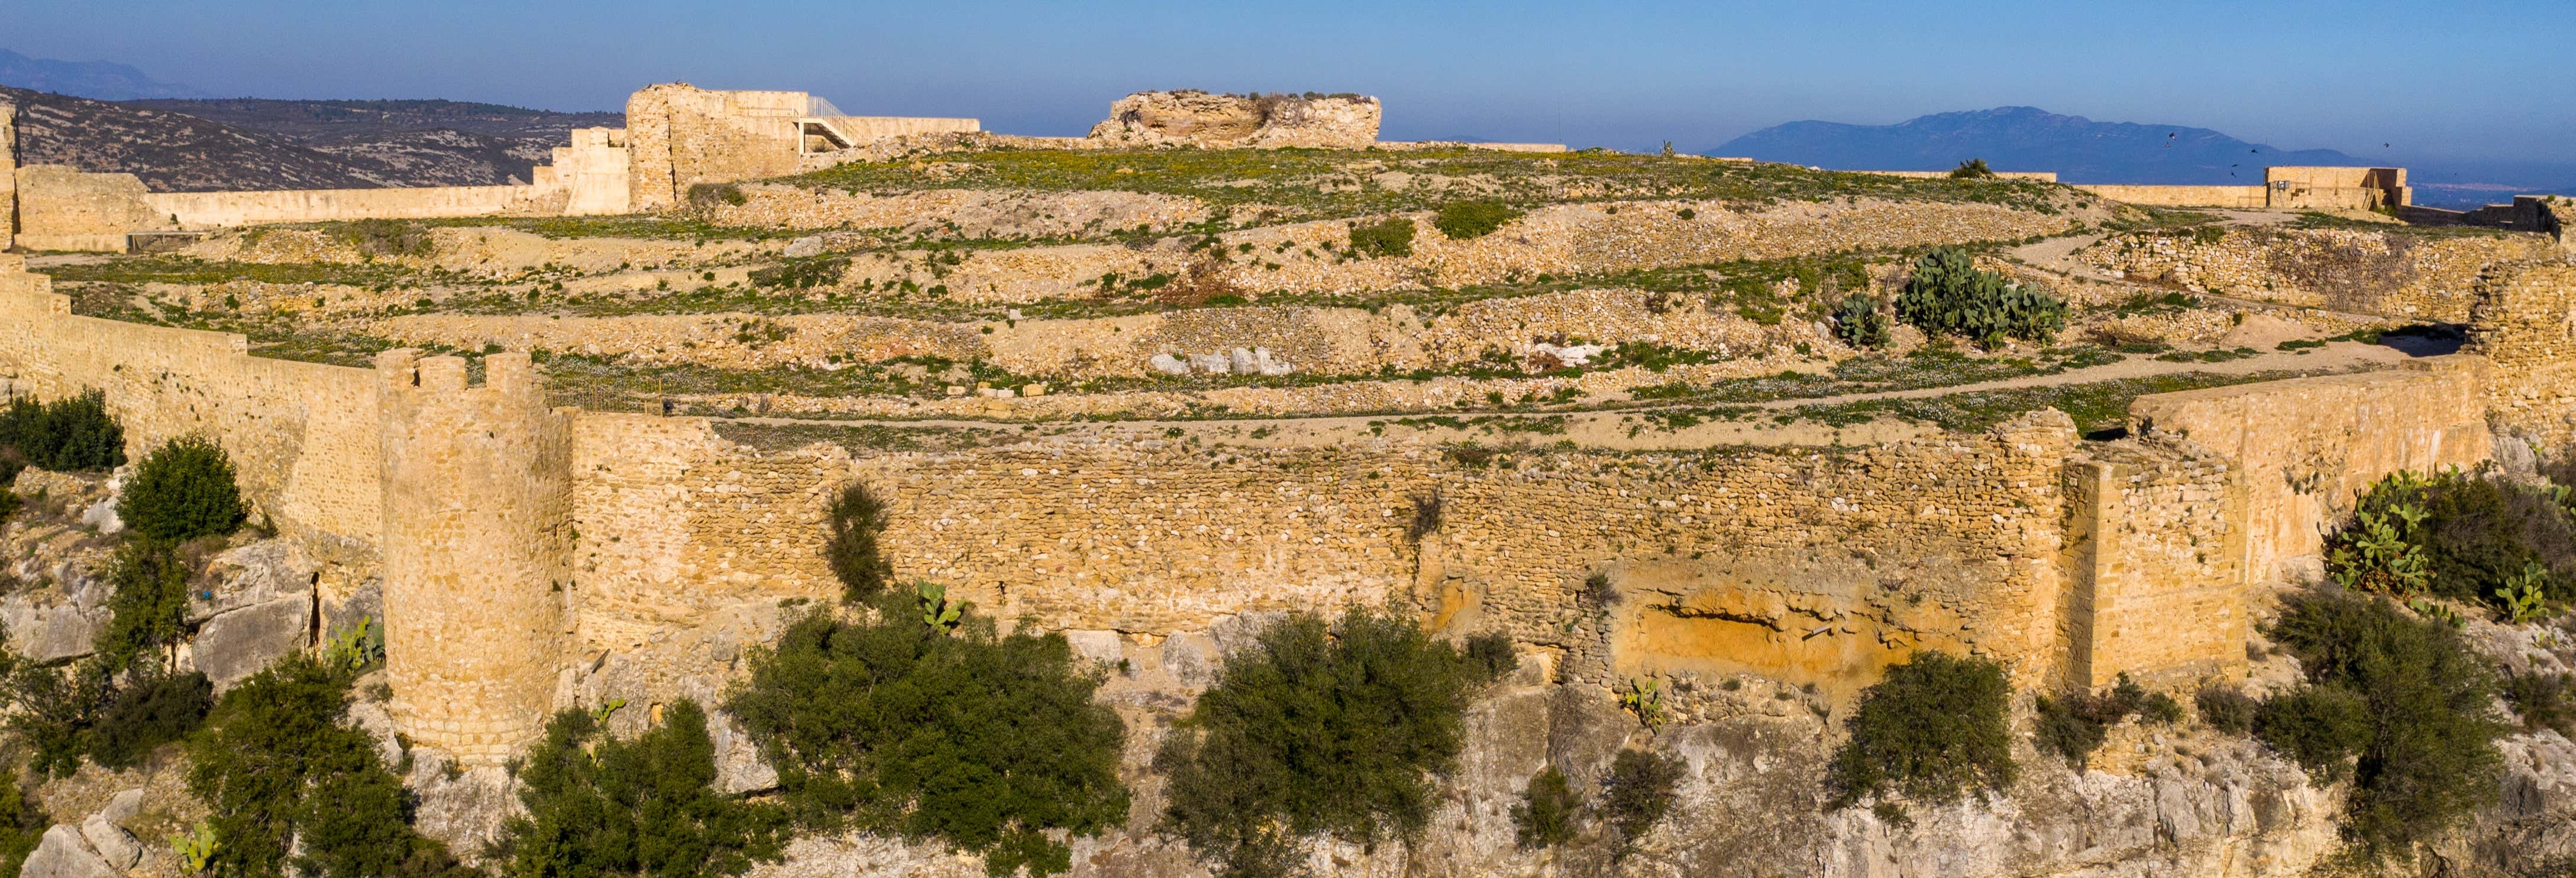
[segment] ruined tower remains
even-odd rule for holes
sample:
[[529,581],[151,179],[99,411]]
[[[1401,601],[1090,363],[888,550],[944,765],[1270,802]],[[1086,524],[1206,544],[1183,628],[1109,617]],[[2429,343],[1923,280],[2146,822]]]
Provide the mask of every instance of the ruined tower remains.
[[422,358],[406,348],[379,354],[375,366],[382,406],[383,572],[388,666],[396,725],[416,740],[455,753],[467,764],[496,764],[539,735],[549,713],[569,616],[565,605],[571,577],[570,417],[546,408],[527,353],[494,354],[485,358],[486,382],[469,388],[466,360],[450,356]]

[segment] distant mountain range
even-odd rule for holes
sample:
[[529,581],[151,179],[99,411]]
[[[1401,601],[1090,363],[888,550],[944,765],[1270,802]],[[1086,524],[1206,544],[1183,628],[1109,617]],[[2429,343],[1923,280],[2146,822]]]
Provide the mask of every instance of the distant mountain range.
[[2502,201],[2517,193],[2576,193],[2576,161],[2497,162],[2382,158],[2366,160],[2332,149],[2287,150],[2242,140],[2205,128],[2098,121],[2026,107],[2003,107],[1985,110],[1932,114],[1891,125],[1858,125],[1817,121],[1790,122],[1733,139],[1707,153],[1844,170],[1948,170],[1967,159],[1982,158],[1998,171],[2055,171],[2061,182],[2190,185],[2256,184],[2263,181],[2263,167],[2275,165],[2394,165],[2408,167],[2418,204],[2458,207]]
[[1983,158],[1997,171],[2055,171],[2067,183],[2205,184],[2261,183],[2266,165],[2355,165],[2363,161],[2330,149],[2290,150],[2249,142],[2210,129],[2096,121],[2027,107],[2003,107],[1986,110],[1932,114],[1891,125],[1857,125],[1817,121],[1790,122],[1744,135],[1719,146],[1711,153],[1848,170],[1947,170],[1970,158]]
[[75,62],[33,58],[0,48],[0,84],[38,91],[103,100],[205,97],[202,93],[186,86],[156,81],[132,66],[104,61]]

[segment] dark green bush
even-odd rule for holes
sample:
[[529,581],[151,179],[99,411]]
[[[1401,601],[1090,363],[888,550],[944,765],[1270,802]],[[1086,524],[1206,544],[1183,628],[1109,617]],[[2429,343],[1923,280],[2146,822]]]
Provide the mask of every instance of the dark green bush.
[[334,228],[334,236],[353,245],[360,253],[371,256],[393,256],[426,255],[434,249],[434,242],[426,229],[416,223],[395,219],[364,219],[344,223]]
[[1452,770],[1463,747],[1463,713],[1476,691],[1492,679],[1489,666],[1428,635],[1410,617],[1354,607],[1332,624],[1313,614],[1294,614],[1262,630],[1253,644],[1228,656],[1218,679],[1158,754],[1155,765],[1169,776],[1163,827],[1230,876],[1282,874],[1297,859],[1304,839],[1323,833],[1358,844],[1413,834],[1423,828],[1432,810],[1433,776]]
[[1355,224],[1350,227],[1350,250],[1367,257],[1395,257],[1410,256],[1413,252],[1412,243],[1416,233],[1416,226],[1410,218],[1397,217],[1370,224]]
[[1677,789],[1684,765],[1680,760],[1641,750],[1621,750],[1615,757],[1606,782],[1601,808],[1605,822],[1617,833],[1619,856],[1632,852],[1640,839],[1668,814],[1677,798]]
[[1001,875],[1023,866],[1039,876],[1068,870],[1071,851],[1048,833],[1095,834],[1124,820],[1130,796],[1116,774],[1125,727],[1112,710],[1091,700],[1100,679],[1082,670],[1061,634],[998,636],[992,620],[969,612],[953,633],[926,623],[912,593],[875,597],[872,622],[845,622],[817,614],[791,625],[775,647],[753,651],[749,676],[726,702],[780,774],[784,803],[802,825],[826,831],[852,827],[945,843],[983,856],[988,873]]
[[[2256,724],[2258,735],[2311,769],[2329,775],[2342,772],[2338,749],[2349,744],[2353,791],[2346,810],[2346,833],[2367,856],[2380,857],[2400,852],[2453,829],[2497,796],[2501,757],[2492,740],[2506,728],[2492,708],[2498,688],[2488,664],[2470,650],[2450,624],[2409,616],[2388,599],[2336,591],[2293,595],[2269,634],[2301,660],[2310,686],[2267,703]],[[2348,718],[2357,701],[2361,721]]]
[[1489,201],[1451,202],[1442,206],[1433,224],[1445,236],[1454,240],[1466,240],[1483,236],[1522,216],[1523,212],[1501,203]]
[[2242,735],[2251,733],[2259,706],[2256,700],[2231,687],[2212,686],[2199,691],[2195,700],[2202,721],[2211,727],[2227,734]]
[[102,391],[92,390],[44,404],[26,396],[13,397],[0,411],[0,484],[14,477],[20,467],[31,466],[62,472],[112,469],[125,463],[122,428],[107,412]]
[[2009,281],[1998,273],[1977,269],[1969,252],[1949,246],[1935,249],[1917,261],[1912,276],[1895,301],[1896,317],[1930,335],[1959,335],[1988,348],[2000,347],[2007,338],[2047,342],[2065,325],[2066,305],[2062,300]]
[[171,441],[148,453],[124,486],[117,513],[131,530],[148,539],[175,542],[232,533],[243,521],[246,514],[235,479],[235,471],[223,448],[202,436],[186,436]]
[[1885,679],[1865,690],[1855,712],[1845,723],[1851,738],[1836,752],[1827,776],[1835,807],[1848,807],[1868,798],[1897,794],[1909,799],[1936,804],[1952,802],[1971,792],[1999,791],[2009,786],[2018,769],[2011,758],[2007,723],[2010,691],[2001,667],[1992,661],[1926,650],[1889,669]]
[[109,692],[109,678],[95,661],[83,661],[62,668],[40,666],[25,662],[14,663],[7,680],[8,729],[31,750],[30,770],[38,777],[67,777],[76,772],[89,747],[90,731]]
[[2135,715],[2146,721],[2169,724],[2182,720],[2182,709],[2168,694],[2148,692],[2122,673],[2113,689],[2098,695],[2080,691],[2068,693],[2056,699],[2044,695],[2036,699],[2035,743],[2041,751],[2057,753],[2079,769],[2105,738],[2109,728]]
[[863,483],[852,482],[838,493],[827,507],[828,536],[823,551],[835,576],[844,586],[844,601],[853,603],[868,600],[884,592],[892,576],[890,563],[882,557],[878,539],[887,524],[885,506]]
[[849,260],[846,256],[827,255],[821,256],[789,259],[778,265],[754,270],[748,274],[752,284],[759,287],[801,289],[832,286],[838,284],[845,275]]
[[154,656],[187,633],[188,582],[194,568],[177,545],[146,537],[126,540],[110,558],[104,577],[113,590],[107,604],[113,615],[94,643],[97,656],[109,674],[120,673],[141,658]]
[[2524,732],[2536,732],[2545,729],[2556,729],[2564,736],[2576,737],[2576,696],[2576,675],[2527,672],[2507,676],[2502,692],[2520,719]]
[[2340,570],[2370,557],[2361,544],[2372,536],[2363,524],[2374,519],[2393,529],[2397,537],[2421,551],[2425,572],[2423,589],[2440,597],[2474,604],[2499,605],[2496,589],[2534,564],[2546,572],[2544,590],[2550,600],[2564,602],[2576,598],[2576,519],[2551,490],[2490,479],[2455,470],[2427,476],[2399,472],[2376,483],[2358,502],[2353,522],[2328,539],[2329,562]]
[[1469,660],[1481,667],[1489,679],[1499,679],[1518,669],[1519,661],[1509,635],[1502,632],[1487,632],[1469,637],[1465,643],[1465,653]]
[[1565,844],[1576,837],[1575,821],[1584,804],[1571,788],[1563,774],[1551,766],[1534,775],[1526,784],[1521,803],[1512,806],[1511,815],[1516,828],[1518,844],[1526,850]]
[[6,786],[0,790],[0,875],[20,875],[24,860],[41,843],[42,835],[51,824],[51,820],[31,794],[25,782],[13,773],[0,774],[0,783]]
[[154,670],[139,673],[115,689],[106,700],[92,729],[89,755],[101,766],[119,770],[135,768],[159,746],[183,740],[203,724],[214,703],[212,682],[200,671],[176,674]]
[[2321,782],[2334,782],[2349,778],[2353,753],[2368,743],[2372,734],[2368,705],[2361,696],[2341,686],[2306,686],[2264,700],[2253,719],[2254,734],[2275,750],[2294,760]]
[[[412,828],[412,803],[400,782],[381,761],[374,741],[364,732],[343,724],[351,678],[297,652],[226,693],[206,726],[190,740],[189,789],[210,808],[210,823],[218,844],[210,873],[278,877],[290,869],[327,878],[465,875],[442,845]],[[290,854],[290,843],[300,843],[300,854]]]
[[1954,179],[1971,179],[1992,178],[1996,176],[1985,159],[1973,158],[1961,162],[1947,175]]
[[503,848],[510,874],[527,876],[648,875],[663,878],[699,878],[740,874],[756,860],[777,861],[786,833],[788,817],[779,805],[747,802],[715,792],[714,747],[708,734],[706,713],[692,700],[673,702],[660,725],[629,742],[609,737],[592,712],[575,709],[558,713],[520,771],[520,798],[529,811],[506,824]]
[[1834,314],[1834,333],[1837,339],[1855,348],[1872,349],[1886,346],[1890,341],[1890,320],[1884,309],[1884,303],[1876,297],[1860,292],[1853,292],[1838,305]]
[[687,200],[690,207],[702,210],[710,210],[719,205],[740,206],[747,203],[748,198],[738,185],[730,183],[700,183],[691,185],[687,192]]

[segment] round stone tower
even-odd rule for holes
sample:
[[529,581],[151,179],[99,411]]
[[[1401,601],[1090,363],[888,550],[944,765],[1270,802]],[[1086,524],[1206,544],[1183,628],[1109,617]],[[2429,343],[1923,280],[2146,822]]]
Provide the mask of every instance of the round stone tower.
[[453,753],[468,764],[497,764],[540,734],[548,717],[566,639],[565,594],[572,571],[569,416],[547,409],[524,352],[485,357],[486,381],[481,387],[467,387],[467,362],[456,357],[419,358],[415,350],[382,352],[376,359],[382,421],[383,583],[387,668],[393,692],[391,711],[399,728],[415,740]]

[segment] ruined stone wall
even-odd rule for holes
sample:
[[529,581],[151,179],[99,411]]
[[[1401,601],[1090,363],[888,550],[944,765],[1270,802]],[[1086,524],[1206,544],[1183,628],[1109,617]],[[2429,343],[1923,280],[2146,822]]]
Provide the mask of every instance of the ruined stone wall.
[[154,215],[175,220],[180,227],[196,229],[249,225],[379,218],[408,219],[526,214],[557,215],[563,213],[568,193],[564,189],[521,185],[352,189],[145,193],[142,198]]
[[394,691],[390,712],[412,738],[455,754],[468,764],[499,764],[540,733],[550,714],[571,628],[572,551],[571,414],[548,411],[526,353],[487,355],[485,385],[468,388],[466,360],[458,357],[420,358],[402,348],[377,355],[375,373],[381,410],[382,538],[387,673]]
[[105,391],[109,407],[124,426],[130,458],[181,434],[207,434],[228,450],[255,517],[265,516],[282,531],[361,556],[371,555],[382,520],[376,444],[375,386],[365,370],[249,356],[240,335],[155,327],[70,315],[68,298],[51,293],[45,276],[12,272],[0,265],[0,372],[12,392],[56,398],[94,388]]
[[2480,280],[2480,301],[2472,318],[2466,350],[2490,362],[2483,397],[2499,427],[2534,441],[2544,450],[2563,454],[2576,436],[2576,264],[2560,260],[2497,264]]
[[2166,185],[2078,184],[2073,187],[2112,200],[2138,205],[2188,207],[2212,207],[2246,209],[2258,209],[2266,206],[2267,192],[2264,186],[2200,186]]
[[631,95],[626,110],[631,165],[629,205],[634,210],[656,210],[681,204],[691,186],[793,174],[799,169],[802,135],[799,120],[805,113],[808,96],[802,92],[764,91],[707,91],[682,83],[650,86]]
[[16,107],[14,103],[0,101],[0,252],[14,247],[17,228],[16,139]]
[[1375,145],[1383,111],[1377,99],[1353,95],[1310,98],[1280,95],[1258,97],[1223,95],[1189,90],[1133,93],[1113,103],[1109,118],[1092,128],[1090,139],[1123,146],[1193,146],[1203,148],[1279,147],[1362,149]]
[[148,202],[144,184],[132,174],[90,174],[66,166],[32,165],[14,169],[17,198],[17,246],[33,250],[124,251],[129,231],[173,228],[168,216],[155,210]]
[[2467,321],[2482,270],[2494,262],[2535,258],[2546,253],[2552,242],[2536,234],[2428,238],[2404,233],[2348,229],[2265,230],[2232,228],[2215,241],[2168,233],[2139,233],[2104,240],[2082,252],[2082,258],[2127,279],[2168,282],[2188,289],[2281,304],[2377,315],[2395,319],[2458,323]]
[[2359,494],[2380,477],[2401,470],[2425,472],[2479,463],[2492,453],[2482,389],[2486,362],[2476,357],[2450,356],[2411,361],[2403,370],[2287,380],[2140,397],[2129,409],[2132,432],[2185,438],[2234,464],[2247,488],[2244,551],[2237,568],[2252,581],[2318,579],[2323,536],[2342,522]]
[[630,213],[631,190],[628,178],[631,171],[631,160],[626,141],[626,130],[600,127],[572,130],[569,145],[552,149],[550,164],[534,168],[532,184],[542,191],[562,190],[565,195],[561,213],[572,216],[610,215]]
[[2230,463],[2188,442],[2159,436],[2085,446],[2064,470],[2069,510],[2063,564],[2067,578],[2059,614],[2065,681],[2092,688],[2114,684],[2122,673],[2186,680],[2206,675],[2241,675],[2246,659],[2248,580],[2238,568],[2249,529],[2244,511],[2249,489]]

